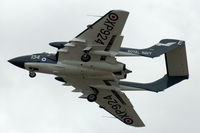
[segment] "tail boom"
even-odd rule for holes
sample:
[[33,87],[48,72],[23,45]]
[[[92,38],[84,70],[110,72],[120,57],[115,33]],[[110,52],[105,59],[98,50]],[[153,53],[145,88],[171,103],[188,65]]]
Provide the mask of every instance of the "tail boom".
[[[156,81],[149,83],[139,83],[123,81],[120,81],[120,83],[122,90],[126,91],[141,90],[146,90],[155,92],[159,92],[164,90],[184,80],[189,78],[189,75],[187,61],[186,53],[185,42],[183,41],[169,39],[165,39],[160,41],[160,44],[168,44],[164,46],[167,47],[174,46],[170,48],[167,48],[167,50],[162,49],[162,51],[167,51],[163,54],[165,54],[165,58],[167,73],[165,76]],[[175,44],[174,42],[176,42],[176,46]]]

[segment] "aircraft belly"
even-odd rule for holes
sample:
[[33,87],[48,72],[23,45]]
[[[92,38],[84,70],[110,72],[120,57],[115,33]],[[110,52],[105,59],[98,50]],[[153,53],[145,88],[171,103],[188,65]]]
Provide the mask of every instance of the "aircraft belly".
[[71,75],[78,76],[87,77],[91,77],[102,76],[108,73],[107,71],[99,70],[94,68],[88,67],[79,66],[75,65],[68,65],[66,66],[65,67],[65,74],[66,76],[69,75],[73,76]]
[[27,69],[29,71],[33,70],[34,71],[42,73],[50,74],[54,74],[59,75],[63,73],[64,72],[64,68],[56,64],[42,63],[25,63],[25,69]]

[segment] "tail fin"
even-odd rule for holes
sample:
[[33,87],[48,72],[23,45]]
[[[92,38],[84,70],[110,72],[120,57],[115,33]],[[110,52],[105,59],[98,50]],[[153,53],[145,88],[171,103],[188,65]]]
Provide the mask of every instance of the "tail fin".
[[185,79],[188,79],[189,77],[189,76],[186,53],[185,42],[183,41],[169,39],[165,39],[160,41],[161,44],[169,44],[173,42],[177,42],[178,46],[165,53],[165,59],[166,63],[167,73],[165,76],[158,80],[154,82],[150,83],[145,83],[147,84],[141,83],[136,83],[132,82],[120,81],[120,84],[123,89],[121,90],[133,90],[133,89],[137,90],[139,89],[152,91],[157,92],[162,91],[168,88],[173,85],[178,83]]
[[178,45],[181,45],[176,48],[166,53],[165,54],[166,65],[167,71],[168,76],[184,76],[188,77],[189,75],[187,62],[186,51],[185,43],[183,40],[181,44]]

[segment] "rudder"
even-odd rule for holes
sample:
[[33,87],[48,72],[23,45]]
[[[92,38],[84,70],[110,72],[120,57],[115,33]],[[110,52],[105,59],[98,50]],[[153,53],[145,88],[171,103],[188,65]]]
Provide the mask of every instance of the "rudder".
[[[165,52],[165,57],[167,72],[168,76],[182,76],[190,78],[189,77],[189,76],[187,60],[186,52],[185,41],[180,41],[180,46],[179,46],[176,48],[166,53]],[[172,41],[174,40],[170,40],[166,39],[166,41]]]

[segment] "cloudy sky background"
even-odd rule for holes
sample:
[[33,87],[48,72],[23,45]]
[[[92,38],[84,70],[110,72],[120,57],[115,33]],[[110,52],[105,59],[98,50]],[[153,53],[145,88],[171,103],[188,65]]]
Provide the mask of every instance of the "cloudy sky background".
[[[179,132],[186,133],[191,132],[195,133],[200,132],[199,122],[200,116],[200,88],[198,83],[199,79],[200,58],[200,7],[200,1],[194,0],[119,0],[34,0],[0,0],[0,93],[0,133],[64,133],[68,132],[79,133],[85,132],[89,133],[116,132],[122,132],[131,133],[135,132],[146,133],[174,133]],[[97,104],[88,102],[78,98],[81,94],[71,92],[72,87],[64,87],[61,83],[54,80],[54,76],[42,74],[37,74],[37,78],[29,79],[27,71],[18,68],[8,63],[7,60],[12,58],[18,56],[42,52],[56,52],[56,50],[47,44],[52,41],[66,41],[70,40],[86,28],[86,25],[94,22],[98,18],[86,16],[89,15],[103,15],[113,9],[122,9],[131,12],[123,31],[124,39],[122,46],[137,48],[143,48],[148,47],[156,43],[162,39],[171,38],[185,40],[186,42],[190,79],[182,82],[161,93],[143,92],[126,92],[139,115],[146,125],[144,128],[136,128],[128,126],[116,119],[110,118],[110,114],[103,110],[98,108]],[[166,73],[164,57],[153,59],[154,60],[141,57],[137,58],[119,58],[118,60],[127,64],[127,67],[134,71],[126,79],[130,81],[147,82],[155,80],[161,77]]]

